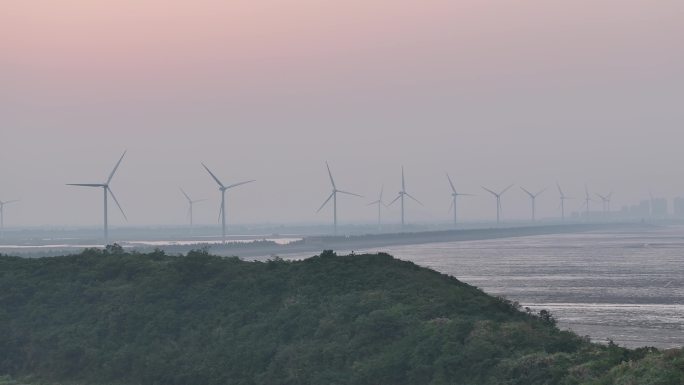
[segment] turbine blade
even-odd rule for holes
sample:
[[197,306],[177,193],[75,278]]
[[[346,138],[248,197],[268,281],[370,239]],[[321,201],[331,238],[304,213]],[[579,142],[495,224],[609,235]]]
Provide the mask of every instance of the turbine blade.
[[245,181],[233,184],[226,187],[225,188],[225,189],[229,189],[245,184],[257,181],[255,180],[247,180],[249,181]]
[[220,208],[219,213],[217,219],[217,223],[220,223],[221,222],[221,218],[223,213],[223,208],[221,205]]
[[179,188],[182,193],[190,203],[194,203],[193,202],[186,192],[183,189],[179,187]]
[[535,197],[539,196],[540,195],[546,191],[547,189],[548,191],[548,187],[546,187],[536,193]]
[[561,188],[561,187],[557,181],[556,185],[558,189],[559,193],[562,198],[564,197],[564,194]]
[[366,205],[368,206],[379,204],[383,202],[378,201],[374,201],[369,203]]
[[127,151],[124,151],[121,157],[113,169],[108,178],[106,184],[109,184],[118,168],[122,161]]
[[498,194],[491,190],[483,186],[481,186],[483,189],[495,196],[498,196]]
[[450,211],[451,213],[454,207],[454,201],[452,198],[448,212],[450,213]]
[[448,173],[446,173],[446,175],[448,179],[450,185],[453,192],[453,193],[457,193],[457,192],[453,183]]
[[316,213],[320,212],[323,208],[333,197],[335,193],[335,191],[333,191],[330,195],[319,208],[316,212]]
[[341,190],[338,190],[336,191],[344,194],[351,195],[359,197],[364,197],[361,195],[357,194]]
[[105,187],[105,185],[103,184],[67,184],[66,185],[71,186],[75,186],[92,187]]
[[194,204],[195,203],[197,203],[206,201],[209,199],[200,199],[196,200],[190,202]]
[[414,197],[407,193],[404,194],[406,195],[410,198],[417,202],[418,203],[423,206],[423,203],[422,203]]
[[326,165],[329,176],[333,189],[336,189],[336,186],[333,178],[331,172],[328,162],[326,160]]
[[384,185],[381,185],[381,188],[379,197],[378,201],[382,202],[383,193],[384,187]]
[[117,206],[126,220],[126,221],[128,220],[126,215],[118,201],[115,195],[111,189],[112,188],[106,187],[110,195],[111,195]]
[[499,195],[502,195],[512,187],[515,185],[513,184],[511,184],[502,191],[501,192]]
[[401,198],[401,194],[400,193],[397,197],[388,204],[386,206],[388,207],[392,205],[394,203],[399,199]]
[[225,187],[221,182],[209,169],[204,163],[201,163],[202,165],[211,176],[216,182],[220,187],[225,188]]
[[10,201],[2,202],[2,204],[9,204],[18,202],[21,200],[8,200]]
[[534,198],[534,195],[526,189],[524,187],[520,187],[524,192],[532,198]]

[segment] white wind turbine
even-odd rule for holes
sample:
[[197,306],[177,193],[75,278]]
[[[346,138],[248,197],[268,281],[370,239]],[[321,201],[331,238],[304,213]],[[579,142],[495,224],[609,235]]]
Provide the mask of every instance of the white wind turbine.
[[561,218],[563,222],[565,219],[565,215],[564,204],[565,200],[572,199],[574,199],[565,195],[560,186],[559,183],[556,183],[560,196],[560,206],[562,218]]
[[531,203],[531,218],[532,222],[536,222],[536,198],[544,192],[548,188],[545,188],[539,191],[535,194],[532,193],[523,187],[519,187],[530,197]]
[[377,200],[369,203],[368,206],[375,205],[377,205],[378,213],[378,230],[381,230],[381,216],[382,208],[383,206],[387,207],[383,200],[383,192],[384,186],[381,186],[379,196]]
[[496,207],[497,217],[497,224],[501,223],[500,222],[501,208],[501,196],[512,187],[513,187],[513,183],[500,192],[498,193],[497,193],[483,186],[481,186],[483,189],[490,193],[496,198],[496,202],[497,208]]
[[70,186],[95,187],[103,188],[104,200],[104,237],[105,245],[109,244],[108,221],[108,195],[111,195],[122,214],[125,219],[128,220],[121,206],[115,196],[109,185],[114,175],[122,161],[126,153],[125,150],[121,157],[114,167],[106,181],[107,182],[96,184],[66,184]]
[[610,211],[610,203],[612,196],[613,192],[612,191],[607,195],[603,195],[596,193],[597,196],[601,199],[602,203],[602,209],[604,217],[607,213],[611,212]]
[[591,197],[588,190],[588,187],[585,183],[585,197],[584,202],[580,209],[585,208],[585,218],[588,222],[589,221],[590,209],[590,204],[592,201]]
[[222,225],[222,242],[226,244],[226,218],[225,199],[225,195],[226,191],[232,188],[245,184],[250,183],[256,180],[249,180],[233,184],[226,186],[216,177],[204,163],[201,163],[206,170],[219,186],[219,190],[221,193],[221,203],[219,215]]
[[17,202],[19,202],[19,200],[10,200],[8,201],[0,201],[0,239],[4,238],[4,206],[10,204]]
[[404,196],[407,196],[415,201],[421,205],[424,205],[418,200],[412,196],[408,192],[407,194],[405,186],[404,169],[402,165],[402,178],[401,191],[398,192],[398,196],[392,201],[390,202],[388,206],[393,204],[395,202],[400,199],[401,201],[401,221],[402,231],[405,225]]
[[473,196],[473,194],[460,193],[456,190],[454,185],[448,173],[446,173],[452,192],[451,194],[452,198],[451,207],[450,205],[450,210],[453,210],[453,221],[454,227],[457,227],[457,198],[460,196]]
[[185,192],[181,187],[180,190],[187,200],[188,202],[188,215],[190,223],[190,232],[192,235],[193,225],[193,207],[195,203],[206,201],[208,199],[204,199],[192,200],[186,192]]
[[326,160],[326,165],[332,187],[332,192],[319,208],[316,212],[320,212],[326,205],[331,199],[333,200],[334,234],[337,235],[338,228],[337,209],[337,193],[341,193],[358,197],[362,197],[361,195],[337,189],[332,175],[330,169],[328,162]]

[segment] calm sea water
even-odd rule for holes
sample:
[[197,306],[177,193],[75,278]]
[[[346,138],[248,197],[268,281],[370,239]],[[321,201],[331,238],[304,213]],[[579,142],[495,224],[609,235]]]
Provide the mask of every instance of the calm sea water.
[[493,295],[503,296],[535,310],[548,309],[558,319],[560,327],[570,329],[581,335],[588,335],[596,342],[606,342],[609,338],[620,345],[629,347],[654,346],[661,348],[684,346],[684,229],[671,227],[636,233],[599,233],[535,236],[518,238],[391,247],[373,251],[385,251],[397,257],[452,275]]

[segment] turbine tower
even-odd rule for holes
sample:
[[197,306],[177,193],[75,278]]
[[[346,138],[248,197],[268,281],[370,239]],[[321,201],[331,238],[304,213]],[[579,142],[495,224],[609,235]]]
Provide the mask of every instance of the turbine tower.
[[532,222],[536,222],[536,198],[544,192],[548,188],[545,188],[539,191],[535,194],[532,193],[523,187],[520,188],[530,197],[531,203],[531,215]]
[[513,183],[500,192],[498,193],[497,193],[483,186],[481,186],[484,190],[490,193],[496,198],[496,202],[497,208],[496,207],[497,217],[497,226],[500,222],[501,208],[501,196],[512,187],[513,187]]
[[187,199],[189,208],[188,209],[188,215],[190,223],[190,232],[192,235],[193,229],[193,204],[201,202],[206,201],[206,199],[192,200],[186,192],[181,188],[180,189],[180,190],[185,197]]
[[383,191],[384,187],[382,185],[380,191],[379,195],[378,200],[369,203],[368,206],[375,205],[377,205],[378,213],[378,230],[381,230],[381,213],[383,205],[384,207],[388,206],[384,203],[383,198]]
[[19,200],[10,200],[8,201],[0,201],[0,239],[4,238],[4,206],[10,204],[17,202],[19,202]]
[[562,217],[562,221],[566,220],[565,219],[565,215],[564,204],[565,200],[572,199],[572,198],[566,196],[562,190],[560,185],[558,184],[560,183],[556,183],[560,196],[560,205]]
[[128,220],[122,208],[114,194],[109,185],[114,175],[122,161],[127,151],[124,151],[121,157],[114,167],[106,181],[107,182],[96,184],[66,184],[70,186],[95,187],[103,188],[104,200],[104,240],[105,246],[109,244],[108,221],[108,200],[107,202],[108,195],[111,195],[117,206],[126,220]]
[[588,189],[587,185],[585,183],[585,197],[584,202],[580,209],[585,208],[585,216],[587,221],[589,220],[590,210],[590,203],[592,200],[590,195]]
[[334,234],[337,235],[338,228],[337,209],[337,193],[341,193],[358,197],[362,197],[361,195],[337,189],[328,163],[326,160],[326,165],[332,187],[332,192],[319,208],[316,212],[320,212],[326,205],[331,199],[333,200]]
[[450,209],[451,211],[453,208],[453,223],[454,227],[457,227],[457,198],[460,196],[472,196],[473,194],[460,193],[456,190],[454,185],[448,173],[446,173],[452,192],[451,194],[452,198]]
[[405,186],[404,169],[402,165],[402,178],[401,191],[398,192],[398,196],[392,201],[388,204],[391,205],[398,200],[401,199],[401,222],[402,230],[404,229],[405,223],[404,196],[407,196],[415,201],[421,205],[424,205],[418,200],[412,196],[408,192],[407,194]]
[[612,190],[608,195],[604,196],[600,194],[596,193],[597,196],[601,199],[602,203],[602,207],[603,215],[608,215],[606,214],[610,212],[610,202],[612,195]]
[[219,215],[222,225],[222,241],[225,245],[226,241],[226,218],[225,199],[225,195],[226,191],[235,187],[245,184],[250,183],[256,180],[249,180],[241,182],[236,183],[226,186],[216,177],[204,163],[201,163],[202,165],[218,185],[221,193],[221,203]]

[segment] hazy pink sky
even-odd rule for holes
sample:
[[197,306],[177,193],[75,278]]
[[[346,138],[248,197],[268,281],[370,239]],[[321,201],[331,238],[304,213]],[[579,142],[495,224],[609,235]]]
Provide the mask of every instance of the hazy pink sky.
[[[123,148],[131,149],[116,188],[134,223],[182,223],[184,213],[175,191],[162,195],[154,186],[196,185],[197,194],[215,199],[214,187],[197,166],[201,160],[214,165],[226,179],[258,178],[250,192],[236,192],[235,222],[327,220],[327,214],[313,214],[328,191],[322,161],[329,159],[350,188],[371,196],[383,181],[394,192],[398,168],[403,162],[414,176],[416,193],[436,205],[414,209],[414,219],[447,218],[443,171],[451,171],[466,190],[477,190],[480,184],[502,186],[512,182],[543,186],[562,181],[579,191],[585,181],[603,190],[616,189],[624,202],[640,198],[649,188],[671,195],[684,194],[678,166],[682,164],[684,77],[684,2],[677,0],[620,0],[312,1],[43,0],[3,0],[0,6],[0,177],[0,200],[20,196],[26,203],[15,223],[99,223],[98,194],[62,188],[63,183],[102,179]],[[474,219],[491,217],[489,201],[483,197],[464,209],[464,216]],[[344,220],[372,220],[374,213],[362,205],[346,202]],[[515,218],[527,215],[525,197],[514,196],[506,213]],[[51,195],[55,202],[40,202],[38,190],[46,184],[57,186]],[[213,200],[198,220],[213,222],[215,205]],[[93,212],[65,215],[79,205],[93,206]],[[555,197],[550,196],[543,215],[555,215]]]

